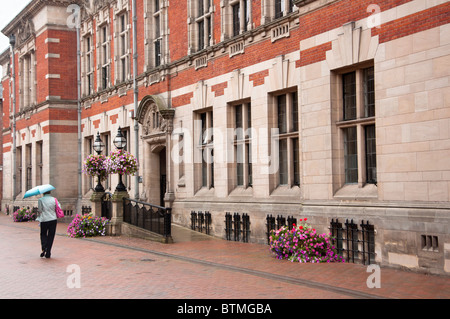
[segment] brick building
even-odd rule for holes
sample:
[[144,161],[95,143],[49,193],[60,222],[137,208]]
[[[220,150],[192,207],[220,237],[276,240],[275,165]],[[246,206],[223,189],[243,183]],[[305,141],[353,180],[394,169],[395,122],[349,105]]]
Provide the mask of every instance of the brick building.
[[[265,243],[267,215],[304,217],[319,230],[328,232],[332,221],[354,220],[357,226],[368,220],[375,230],[374,260],[381,264],[446,274],[450,271],[449,201],[450,193],[450,49],[449,2],[442,0],[357,0],[192,0],[184,1],[136,0],[136,25],[133,25],[132,0],[37,0],[32,2],[1,31],[7,36],[15,36],[14,56],[7,50],[0,57],[4,71],[3,150],[4,183],[2,205],[32,203],[21,199],[26,189],[46,181],[57,187],[56,195],[67,209],[77,209],[89,200],[96,182],[79,173],[79,161],[91,153],[95,135],[100,134],[108,152],[114,148],[112,142],[119,128],[127,138],[129,151],[139,157],[139,178],[127,177],[125,183],[132,198],[173,208],[173,222],[189,227],[191,211],[210,211],[212,235],[225,237],[225,212],[248,214],[250,218],[250,241]],[[81,6],[80,42],[80,96],[77,89],[77,32],[72,23],[75,10],[71,3]],[[118,178],[112,175],[103,185],[113,193]]]

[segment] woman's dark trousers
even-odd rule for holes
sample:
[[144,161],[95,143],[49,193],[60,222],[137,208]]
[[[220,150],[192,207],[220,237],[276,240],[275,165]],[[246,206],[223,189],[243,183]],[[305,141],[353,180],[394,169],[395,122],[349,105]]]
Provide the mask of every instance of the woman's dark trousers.
[[56,231],[57,221],[58,220],[52,220],[54,221],[42,222],[40,223],[41,227],[40,237],[41,239],[41,244],[42,250],[46,252],[46,256],[49,257],[51,252],[52,247]]

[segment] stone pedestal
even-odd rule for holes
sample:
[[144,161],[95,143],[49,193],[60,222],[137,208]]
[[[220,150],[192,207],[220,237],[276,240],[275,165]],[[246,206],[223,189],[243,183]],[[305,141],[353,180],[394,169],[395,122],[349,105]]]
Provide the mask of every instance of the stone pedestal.
[[113,195],[111,200],[112,202],[112,215],[110,223],[108,226],[107,234],[113,236],[117,236],[121,235],[121,227],[123,220],[123,198],[128,198],[129,196],[128,192],[124,191],[125,192],[120,192],[116,191]]
[[92,205],[92,211],[93,215],[97,217],[101,217],[102,213],[101,208],[102,210],[101,204],[101,200],[105,193],[106,192],[94,192],[91,196],[90,201],[91,199]]

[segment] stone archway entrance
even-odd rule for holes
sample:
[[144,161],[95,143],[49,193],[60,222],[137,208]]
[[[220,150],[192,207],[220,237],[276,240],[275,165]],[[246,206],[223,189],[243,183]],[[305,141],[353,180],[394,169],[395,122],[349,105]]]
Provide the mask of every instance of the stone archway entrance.
[[173,193],[171,180],[172,174],[171,175],[172,166],[170,161],[171,135],[173,128],[173,118],[175,110],[167,108],[166,104],[161,97],[148,95],[142,99],[138,109],[137,118],[138,122],[142,125],[142,130],[141,138],[143,142],[143,191],[141,195],[141,199],[152,204],[171,208],[173,200]]

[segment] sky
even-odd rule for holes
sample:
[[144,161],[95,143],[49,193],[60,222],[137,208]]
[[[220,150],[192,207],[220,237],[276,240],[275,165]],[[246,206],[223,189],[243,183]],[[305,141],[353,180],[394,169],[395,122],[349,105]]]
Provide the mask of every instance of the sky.
[[[9,46],[9,38],[4,35],[1,31],[16,15],[22,11],[22,9],[26,7],[32,0],[0,0],[0,53],[3,53]],[[2,72],[2,68],[0,65],[0,79]]]
[[[32,0],[0,0],[0,30],[2,30],[16,15],[22,11],[22,9],[26,7]],[[0,53],[4,52],[9,46],[9,40],[4,34],[0,32]]]

